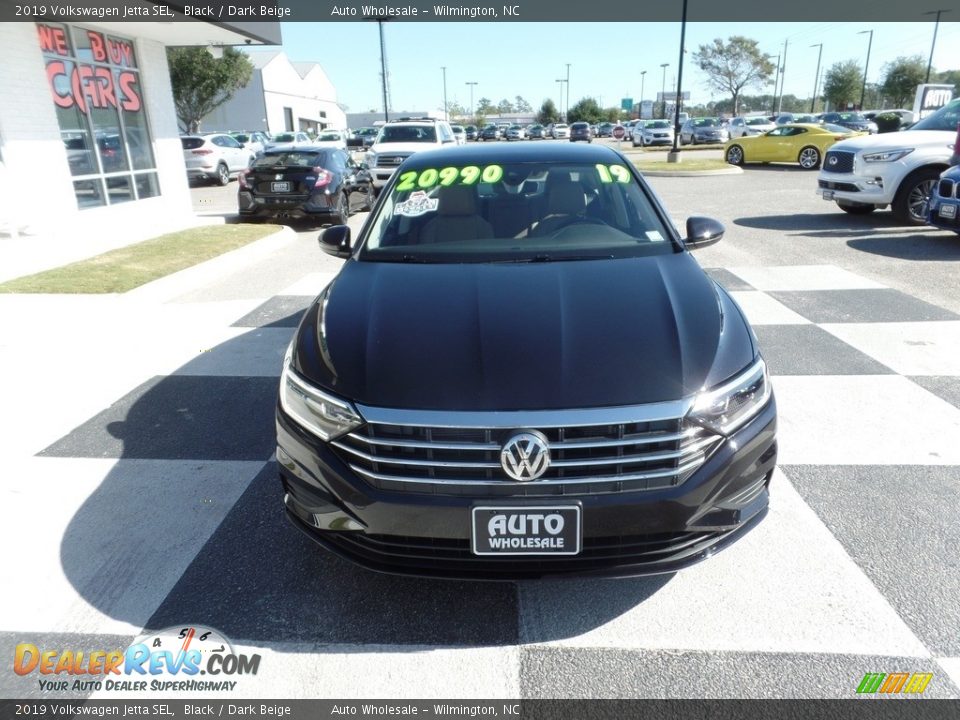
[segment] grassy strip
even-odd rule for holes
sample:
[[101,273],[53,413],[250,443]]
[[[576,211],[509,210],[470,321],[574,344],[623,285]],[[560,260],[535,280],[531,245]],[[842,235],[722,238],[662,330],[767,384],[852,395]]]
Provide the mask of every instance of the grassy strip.
[[14,279],[0,284],[0,293],[66,293],[70,294],[121,293],[243,246],[278,231],[279,227],[274,225],[231,224],[198,227],[167,234],[90,258],[46,271]]

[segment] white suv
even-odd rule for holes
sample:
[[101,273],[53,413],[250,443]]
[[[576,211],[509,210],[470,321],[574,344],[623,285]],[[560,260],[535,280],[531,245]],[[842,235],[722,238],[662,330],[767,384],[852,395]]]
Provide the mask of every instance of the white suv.
[[440,147],[456,147],[457,143],[453,130],[448,122],[429,118],[405,118],[400,120],[390,121],[382,127],[374,143],[367,152],[367,163],[370,169],[375,191],[379,192],[389,181],[398,166],[411,155],[419,151],[433,149]]
[[836,143],[827,151],[818,180],[818,191],[825,200],[832,200],[843,210],[852,214],[866,214],[890,204],[896,217],[902,222],[913,225],[925,225],[928,200],[941,172],[948,167],[960,120],[960,99],[955,99],[931,115],[918,122],[906,131],[856,137]]

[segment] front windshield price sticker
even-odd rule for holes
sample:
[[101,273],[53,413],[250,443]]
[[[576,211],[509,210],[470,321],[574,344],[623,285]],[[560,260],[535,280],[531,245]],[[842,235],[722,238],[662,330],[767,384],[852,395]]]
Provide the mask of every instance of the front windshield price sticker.
[[396,204],[394,211],[395,215],[410,217],[417,217],[427,213],[436,211],[440,200],[428,197],[426,193],[422,191],[416,191],[406,200]]
[[610,165],[596,164],[596,168],[600,177],[601,182],[606,183],[616,182],[625,183],[629,183],[631,176],[629,170],[625,167],[621,165]]
[[472,185],[480,181],[484,183],[497,183],[503,176],[503,168],[498,165],[489,165],[481,169],[477,166],[453,167],[445,167],[439,170],[431,168],[420,171],[409,171],[401,174],[395,192],[402,192],[420,189],[426,190],[438,185],[442,187],[447,187],[456,183],[467,185]]

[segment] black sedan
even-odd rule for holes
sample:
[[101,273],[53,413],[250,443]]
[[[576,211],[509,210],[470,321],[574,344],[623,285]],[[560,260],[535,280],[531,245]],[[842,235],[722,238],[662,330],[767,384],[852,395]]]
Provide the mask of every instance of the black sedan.
[[478,139],[483,141],[498,140],[501,138],[501,130],[495,125],[486,125],[480,132]]
[[293,149],[266,152],[239,176],[238,203],[240,217],[245,218],[268,218],[293,219],[314,218],[325,224],[342,224],[356,211],[369,208],[373,201],[371,178],[365,166],[357,163],[343,150],[326,147],[303,146]]
[[288,519],[313,540],[353,561],[379,571],[430,576],[500,579],[583,574],[625,576],[672,571],[708,557],[762,520],[777,454],[775,402],[754,335],[737,303],[704,272],[688,250],[719,240],[724,226],[708,218],[690,217],[682,239],[668,214],[631,162],[611,147],[570,144],[501,143],[419,152],[403,162],[356,240],[347,226],[330,227],[320,236],[323,250],[347,262],[306,312],[284,359],[277,412],[278,467]]
[[841,126],[859,132],[867,132],[872,134],[877,132],[877,125],[858,112],[830,112],[821,115],[821,122],[825,124],[832,124]]

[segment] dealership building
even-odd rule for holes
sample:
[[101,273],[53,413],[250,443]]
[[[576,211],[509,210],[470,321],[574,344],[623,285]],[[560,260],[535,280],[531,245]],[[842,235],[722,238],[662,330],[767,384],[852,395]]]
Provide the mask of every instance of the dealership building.
[[0,226],[8,235],[27,225],[47,236],[70,234],[78,243],[97,242],[97,237],[134,228],[152,228],[154,233],[188,224],[193,216],[166,56],[167,46],[280,45],[280,23],[126,22],[61,23],[48,21],[0,23],[0,47],[4,47],[4,71],[0,76]]

